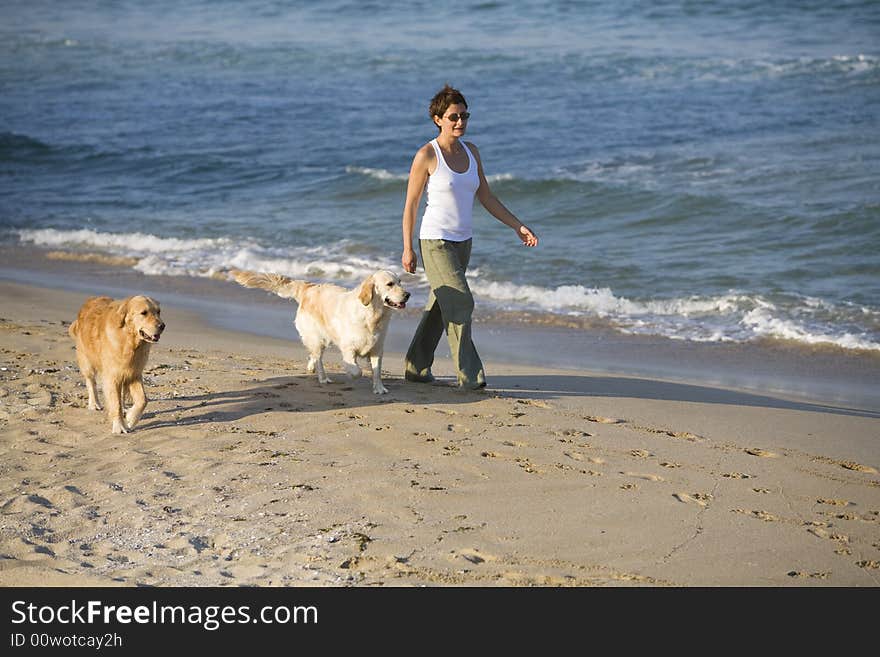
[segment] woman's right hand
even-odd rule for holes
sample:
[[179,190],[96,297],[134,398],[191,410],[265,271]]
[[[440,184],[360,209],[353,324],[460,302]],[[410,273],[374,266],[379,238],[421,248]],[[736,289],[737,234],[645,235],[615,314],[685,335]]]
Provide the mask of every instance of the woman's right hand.
[[403,253],[401,261],[403,269],[407,272],[411,274],[415,273],[416,268],[417,264],[417,258],[413,250],[409,249],[405,249]]

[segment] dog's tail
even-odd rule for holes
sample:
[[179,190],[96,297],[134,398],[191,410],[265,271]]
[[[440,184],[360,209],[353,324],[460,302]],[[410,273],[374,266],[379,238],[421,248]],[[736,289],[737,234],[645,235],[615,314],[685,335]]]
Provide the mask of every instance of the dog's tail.
[[73,321],[68,328],[68,332],[69,336],[75,340],[77,336],[78,324],[78,320]]
[[274,293],[282,298],[295,299],[299,304],[304,290],[314,284],[300,280],[294,280],[280,274],[268,274],[238,270],[231,270],[230,273],[239,284],[246,287],[263,289]]

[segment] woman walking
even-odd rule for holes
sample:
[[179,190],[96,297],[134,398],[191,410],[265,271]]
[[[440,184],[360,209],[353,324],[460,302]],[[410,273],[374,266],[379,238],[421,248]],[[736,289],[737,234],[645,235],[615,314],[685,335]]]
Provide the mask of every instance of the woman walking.
[[533,247],[538,244],[538,237],[494,196],[485,177],[479,151],[473,143],[462,141],[470,116],[465,99],[460,91],[447,85],[430,101],[429,113],[439,132],[437,137],[420,148],[414,157],[410,171],[402,222],[403,238],[402,266],[405,271],[414,274],[417,263],[413,242],[416,215],[423,191],[427,192],[426,208],[420,225],[419,242],[423,265],[431,288],[426,306],[407,353],[405,377],[407,381],[428,382],[435,380],[431,371],[435,350],[445,329],[460,388],[483,388],[486,384],[482,363],[470,336],[474,301],[465,275],[471,253],[473,200],[475,196],[490,214],[513,230],[525,246]]

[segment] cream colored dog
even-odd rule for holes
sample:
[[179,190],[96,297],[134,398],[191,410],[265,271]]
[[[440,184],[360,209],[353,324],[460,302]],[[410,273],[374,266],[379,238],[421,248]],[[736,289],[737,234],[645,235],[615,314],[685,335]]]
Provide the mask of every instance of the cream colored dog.
[[[96,394],[95,377],[100,374],[108,414],[114,434],[126,433],[133,428],[142,415],[147,403],[143,385],[143,371],[149,355],[151,344],[158,342],[165,326],[160,317],[160,308],[157,302],[147,296],[134,296],[117,301],[108,297],[92,297],[83,304],[76,319],[69,328],[69,334],[76,342],[77,359],[88,390],[88,409],[101,410]],[[123,410],[126,393],[130,395],[133,405],[124,415]]]
[[381,380],[381,369],[385,338],[393,309],[403,309],[411,294],[401,287],[399,277],[388,271],[378,271],[369,276],[356,288],[351,290],[332,284],[316,284],[300,280],[293,280],[282,275],[233,270],[232,274],[237,282],[243,286],[268,290],[282,297],[296,300],[299,305],[295,320],[295,326],[309,354],[308,372],[316,372],[320,383],[332,382],[325,372],[322,359],[324,350],[331,344],[336,344],[341,351],[346,372],[355,379],[363,374],[356,358],[369,358],[372,371],[373,393],[384,394],[388,392]]

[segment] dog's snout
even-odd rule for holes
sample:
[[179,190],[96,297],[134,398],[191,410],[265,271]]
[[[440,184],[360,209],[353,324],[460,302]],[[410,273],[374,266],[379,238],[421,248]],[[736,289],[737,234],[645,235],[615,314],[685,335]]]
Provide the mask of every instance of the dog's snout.
[[411,295],[408,291],[405,291],[403,296],[404,300],[405,301],[409,300],[409,299]]
[[159,333],[163,332],[165,328],[165,324],[164,322],[160,322],[158,325],[157,329]]

